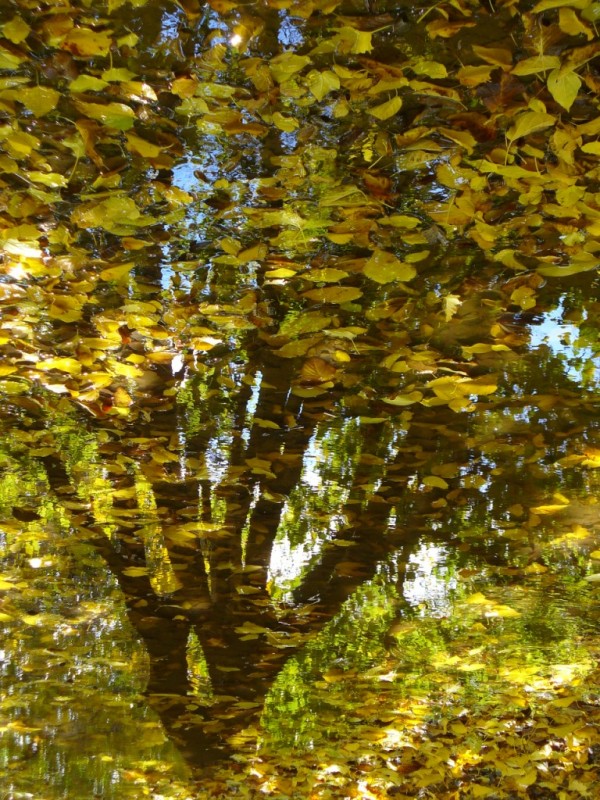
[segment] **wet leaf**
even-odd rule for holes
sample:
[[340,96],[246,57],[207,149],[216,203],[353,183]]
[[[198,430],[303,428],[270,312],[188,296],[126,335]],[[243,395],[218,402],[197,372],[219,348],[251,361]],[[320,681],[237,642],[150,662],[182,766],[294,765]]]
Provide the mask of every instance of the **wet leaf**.
[[357,299],[361,297],[363,293],[360,289],[353,287],[347,287],[327,287],[309,290],[303,293],[303,296],[316,302],[321,303],[327,303],[339,305],[347,303]]
[[548,76],[547,83],[549,91],[557,102],[568,111],[574,102],[582,85],[582,80],[573,70],[553,69]]
[[381,120],[386,120],[395,115],[402,107],[402,99],[398,96],[394,96],[389,100],[368,109],[369,114]]
[[410,264],[402,262],[392,253],[380,249],[376,249],[366,263],[363,269],[364,274],[372,280],[380,284],[385,284],[394,281],[410,281],[416,276],[416,269]]

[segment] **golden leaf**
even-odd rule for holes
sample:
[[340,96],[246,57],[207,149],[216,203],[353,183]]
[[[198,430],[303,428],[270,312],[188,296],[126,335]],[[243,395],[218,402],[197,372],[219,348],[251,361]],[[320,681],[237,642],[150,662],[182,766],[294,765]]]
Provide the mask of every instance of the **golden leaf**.
[[560,59],[556,56],[550,55],[540,55],[528,58],[521,61],[512,69],[512,74],[519,76],[524,76],[559,68],[561,65]]
[[79,375],[82,369],[82,365],[77,359],[69,357],[57,357],[38,362],[37,369],[45,371],[54,370],[65,372],[71,375]]
[[389,100],[374,107],[368,109],[369,114],[381,120],[385,120],[396,114],[402,107],[402,99],[398,96],[394,96]]
[[507,137],[511,142],[519,138],[545,129],[555,124],[556,118],[549,114],[542,112],[528,111],[520,115],[512,126],[507,130]]
[[307,56],[298,55],[291,52],[287,52],[278,55],[269,61],[269,67],[274,78],[280,84],[288,80],[295,74],[300,71],[306,66],[311,63],[311,59]]
[[405,406],[420,402],[423,398],[422,392],[415,390],[404,394],[400,393],[389,397],[383,397],[382,401],[390,405],[399,406]]
[[2,25],[2,30],[3,36],[14,44],[18,44],[26,39],[31,31],[30,27],[20,16],[16,16]]
[[112,42],[111,34],[107,32],[98,32],[85,28],[73,28],[64,38],[62,44],[62,48],[70,51],[75,55],[85,57],[108,55]]
[[322,383],[333,380],[337,373],[337,369],[328,362],[321,358],[317,357],[311,357],[302,366],[300,373],[301,380],[306,383]]
[[498,66],[508,69],[512,66],[513,60],[512,52],[508,49],[504,48],[489,47],[480,45],[472,45],[472,51],[488,64]]
[[581,78],[572,70],[553,69],[550,73],[547,80],[548,89],[556,101],[564,108],[568,111],[571,107],[577,96],[582,83]]
[[340,88],[340,79],[332,70],[325,70],[321,72],[315,70],[311,70],[306,77],[306,83],[311,93],[315,96],[318,101],[322,101],[327,94]]
[[412,265],[402,262],[392,253],[377,248],[372,255],[367,261],[363,269],[364,274],[372,280],[381,284],[385,284],[394,281],[408,281],[415,277],[416,271]]
[[361,31],[350,26],[344,26],[338,30],[334,39],[336,45],[339,52],[356,54],[367,53],[373,49],[372,40],[373,32]]
[[426,486],[437,488],[445,489],[449,489],[449,484],[442,478],[438,476],[434,475],[430,475],[423,478],[422,483]]
[[60,97],[60,93],[51,87],[41,86],[35,87],[24,87],[19,90],[16,99],[23,104],[37,117],[41,117],[53,110],[57,105]]
[[277,111],[272,114],[272,121],[278,129],[289,133],[295,131],[299,126],[299,122],[294,118],[285,116]]
[[349,276],[348,272],[334,268],[323,268],[321,269],[315,269],[302,274],[301,277],[312,282],[317,282],[330,283],[337,282]]
[[303,297],[306,297],[316,302],[340,305],[353,301],[361,297],[363,293],[359,288],[351,287],[333,286],[335,287],[327,287],[312,289],[303,293]]
[[147,158],[156,158],[163,152],[163,148],[161,146],[153,144],[140,137],[131,133],[127,133],[126,137],[128,149],[141,156]]
[[106,104],[92,103],[84,102],[76,99],[75,103],[80,112],[89,118],[94,119],[110,127],[120,130],[127,130],[131,128],[135,121],[135,114],[132,108],[122,103],[114,102]]

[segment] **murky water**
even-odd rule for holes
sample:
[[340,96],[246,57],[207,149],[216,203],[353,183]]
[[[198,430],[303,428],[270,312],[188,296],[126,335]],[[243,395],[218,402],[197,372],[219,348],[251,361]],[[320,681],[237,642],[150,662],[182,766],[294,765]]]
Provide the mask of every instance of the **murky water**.
[[[3,244],[0,480],[0,798],[338,797],[591,798],[598,785],[598,613],[596,573],[600,572],[598,277],[588,262],[557,277],[549,252],[580,243],[578,226],[525,229],[525,200],[499,184],[466,212],[466,185],[485,193],[471,153],[487,158],[487,136],[474,145],[464,136],[496,118],[482,89],[475,111],[453,97],[457,49],[495,44],[489,12],[451,3],[437,21],[451,27],[459,6],[470,26],[456,40],[422,9],[380,3],[314,4],[128,4],[36,14],[25,1],[0,13],[7,46],[1,52]],[[500,11],[503,38],[516,26],[505,3]],[[499,246],[487,246],[492,225],[504,226]],[[403,90],[403,106],[382,108]]]

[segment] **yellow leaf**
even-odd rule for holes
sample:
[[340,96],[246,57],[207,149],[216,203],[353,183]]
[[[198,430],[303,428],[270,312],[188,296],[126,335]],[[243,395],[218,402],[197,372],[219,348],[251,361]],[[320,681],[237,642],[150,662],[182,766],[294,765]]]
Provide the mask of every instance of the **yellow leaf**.
[[290,79],[296,73],[300,71],[306,66],[311,63],[311,59],[307,56],[303,56],[297,55],[291,52],[287,52],[278,55],[271,59],[269,63],[270,70],[275,80],[280,84]]
[[2,26],[2,32],[5,38],[15,44],[18,44],[26,39],[31,31],[30,26],[20,17],[16,16]]
[[452,294],[443,297],[442,303],[444,312],[445,320],[448,321],[455,315],[458,309],[462,303],[460,296]]
[[148,575],[148,568],[139,566],[132,566],[126,568],[122,570],[122,574],[128,577],[140,577]]
[[600,141],[593,141],[595,142],[590,142],[582,145],[580,149],[584,152],[589,154],[594,155],[600,156]]
[[513,55],[511,50],[504,48],[487,47],[480,45],[472,45],[472,51],[488,64],[499,66],[509,69],[512,65],[513,59]]
[[572,70],[553,69],[550,73],[547,80],[548,89],[556,101],[564,108],[568,111],[571,107],[576,98],[582,83],[581,78]]
[[408,281],[415,277],[416,271],[412,265],[402,262],[392,253],[377,248],[365,264],[363,271],[366,276],[378,283],[383,284],[389,283],[393,281]]
[[137,76],[136,73],[131,72],[128,68],[111,68],[102,72],[101,75],[102,80],[109,82],[126,82]]
[[518,76],[524,76],[559,68],[561,65],[560,59],[556,56],[550,55],[540,55],[528,58],[521,61],[513,68],[512,73]]
[[292,117],[287,117],[280,113],[281,112],[275,111],[272,116],[272,120],[275,125],[278,129],[288,133],[292,132],[299,127],[299,122]]
[[112,42],[111,34],[107,32],[98,32],[85,28],[74,28],[67,33],[63,40],[62,47],[77,56],[86,57],[94,56],[98,55],[103,56],[108,55]]
[[302,381],[308,383],[324,383],[332,380],[337,375],[337,369],[328,362],[321,358],[317,357],[308,358],[301,367],[300,377]]
[[131,133],[127,133],[126,138],[128,147],[131,151],[136,153],[145,158],[157,158],[163,151],[163,147],[151,143],[140,137]]
[[126,390],[122,387],[117,387],[114,394],[113,398],[113,402],[115,406],[120,407],[128,407],[132,405],[133,401],[131,397]]
[[318,101],[322,101],[327,94],[340,88],[340,79],[332,70],[325,70],[321,72],[315,70],[311,70],[306,77],[306,83],[311,93],[315,96]]
[[511,293],[511,301],[525,310],[535,307],[536,303],[536,295],[534,290],[528,286],[520,286]]
[[51,188],[67,187],[67,178],[61,174],[51,172],[47,173],[36,171],[24,172],[28,179],[36,183],[40,183]]
[[533,7],[532,12],[536,14],[546,10],[567,6],[582,9],[589,7],[590,3],[589,0],[541,0]]
[[54,370],[65,372],[71,375],[78,375],[81,373],[82,365],[78,360],[70,357],[57,357],[38,362],[37,369],[45,371]]
[[395,227],[410,229],[417,228],[421,221],[416,217],[406,215],[394,214],[389,216],[380,218],[378,219],[378,223],[382,225],[388,225]]
[[90,91],[102,91],[108,84],[107,82],[97,77],[83,74],[81,74],[68,84],[69,91],[73,93],[82,93]]
[[408,393],[402,393],[387,397],[383,397],[382,401],[390,405],[399,406],[407,406],[419,402],[423,399],[423,395],[419,390],[415,390]]
[[237,253],[237,259],[239,264],[246,264],[252,261],[259,261],[264,259],[268,253],[268,246],[263,243],[258,243],[248,248],[242,250]]
[[0,46],[0,69],[13,70],[17,68],[25,59],[21,56],[16,54],[5,48]]
[[338,282],[344,278],[348,277],[349,273],[343,270],[332,268],[324,268],[322,269],[314,269],[301,275],[302,278],[314,282],[322,282],[327,283]]
[[556,120],[554,116],[543,112],[528,111],[521,114],[507,132],[507,137],[511,142],[519,138],[545,129],[555,124]]
[[538,506],[530,508],[531,512],[540,515],[551,515],[563,510],[568,507],[568,504],[547,504]]
[[465,598],[465,603],[472,605],[486,604],[490,602],[486,596],[479,592],[478,592]]
[[361,31],[350,26],[344,26],[338,30],[334,39],[339,52],[356,54],[367,53],[373,49],[372,40],[373,32]]
[[48,310],[48,316],[53,319],[57,319],[66,322],[71,322],[79,320],[82,315],[83,300],[80,297],[74,296],[54,294],[52,302]]
[[577,36],[581,34],[585,35],[589,42],[595,36],[591,28],[581,21],[573,9],[566,7],[561,7],[559,11],[559,28],[565,33],[572,36]]
[[394,96],[389,100],[367,110],[369,114],[381,120],[385,120],[396,114],[402,108],[402,99],[398,96]]
[[127,130],[131,128],[135,121],[135,114],[132,108],[122,103],[114,102],[106,104],[92,103],[84,102],[76,99],[75,104],[81,113],[88,117],[118,130]]
[[57,105],[60,97],[60,93],[54,89],[44,86],[38,86],[36,87],[24,87],[19,89],[17,99],[22,103],[37,117],[41,117],[53,110]]
[[449,488],[449,484],[442,478],[438,476],[434,475],[430,475],[423,478],[422,482],[424,485],[436,488],[447,489]]
[[466,66],[462,67],[457,71],[456,76],[461,84],[468,87],[475,87],[490,80],[491,73],[494,69],[494,65],[480,65],[476,66]]
[[433,79],[442,79],[448,77],[447,69],[442,63],[425,59],[417,58],[410,62],[410,67],[417,75],[424,75]]
[[329,303],[341,305],[357,299],[361,297],[363,293],[360,289],[352,287],[326,287],[314,289],[304,292],[303,296],[320,303]]

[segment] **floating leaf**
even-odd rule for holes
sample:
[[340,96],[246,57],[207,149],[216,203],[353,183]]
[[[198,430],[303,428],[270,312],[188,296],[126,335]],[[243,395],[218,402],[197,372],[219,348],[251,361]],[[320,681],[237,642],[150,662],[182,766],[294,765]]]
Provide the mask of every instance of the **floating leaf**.
[[334,39],[338,51],[342,53],[350,53],[357,54],[368,53],[373,49],[372,40],[372,32],[359,30],[350,26],[344,26],[338,30]]
[[311,63],[311,59],[307,56],[302,56],[291,52],[287,52],[278,55],[269,61],[269,67],[272,74],[277,83],[282,83],[288,80],[294,75],[306,66]]
[[55,370],[65,372],[71,375],[78,375],[81,373],[82,367],[81,363],[76,359],[69,357],[57,357],[38,362],[37,368],[44,371]]
[[571,107],[577,96],[582,84],[581,78],[572,70],[554,69],[549,75],[547,81],[548,89],[556,101],[564,108],[568,111]]
[[367,261],[363,269],[364,274],[372,280],[381,284],[385,284],[394,281],[409,281],[416,276],[416,270],[412,265],[401,261],[392,253],[377,248]]
[[277,111],[273,113],[272,120],[276,127],[280,130],[290,133],[297,129],[299,126],[299,122],[295,118],[284,115]]
[[388,397],[383,397],[382,401],[390,405],[399,406],[405,406],[420,402],[423,398],[422,392],[415,390],[407,393],[401,393]]
[[337,375],[337,369],[328,362],[321,358],[317,357],[313,357],[304,362],[301,369],[300,376],[303,382],[312,383],[321,383],[330,381]]
[[71,52],[75,55],[83,57],[100,56],[104,56],[108,55],[112,42],[112,38],[109,32],[101,32],[82,27],[71,29],[64,38],[62,44],[62,48]]
[[333,286],[335,287],[326,287],[313,289],[303,293],[303,296],[320,303],[343,304],[350,302],[361,297],[363,293],[359,288],[352,287]]
[[434,475],[430,475],[423,478],[422,483],[426,486],[443,489],[448,489],[449,485],[444,479],[438,476]]
[[542,112],[529,111],[522,114],[518,117],[513,125],[507,130],[507,136],[511,142],[519,138],[548,128],[556,123],[556,118],[549,114]]
[[513,75],[523,76],[540,73],[545,71],[559,68],[561,65],[560,59],[556,56],[548,55],[540,55],[521,60],[512,70]]
[[18,44],[23,41],[29,36],[31,29],[29,25],[19,16],[15,16],[9,21],[5,23],[1,26],[3,36],[14,44]]
[[114,102],[106,104],[90,103],[76,100],[75,103],[80,112],[89,118],[94,119],[110,127],[120,130],[127,130],[131,128],[135,121],[135,114],[132,108],[122,103]]
[[313,69],[306,77],[306,82],[309,89],[318,101],[322,101],[327,94],[340,88],[340,80],[336,73],[330,70],[325,70],[321,72]]
[[396,114],[402,107],[402,99],[398,96],[394,96],[389,100],[374,107],[368,109],[369,114],[381,120],[385,120]]

